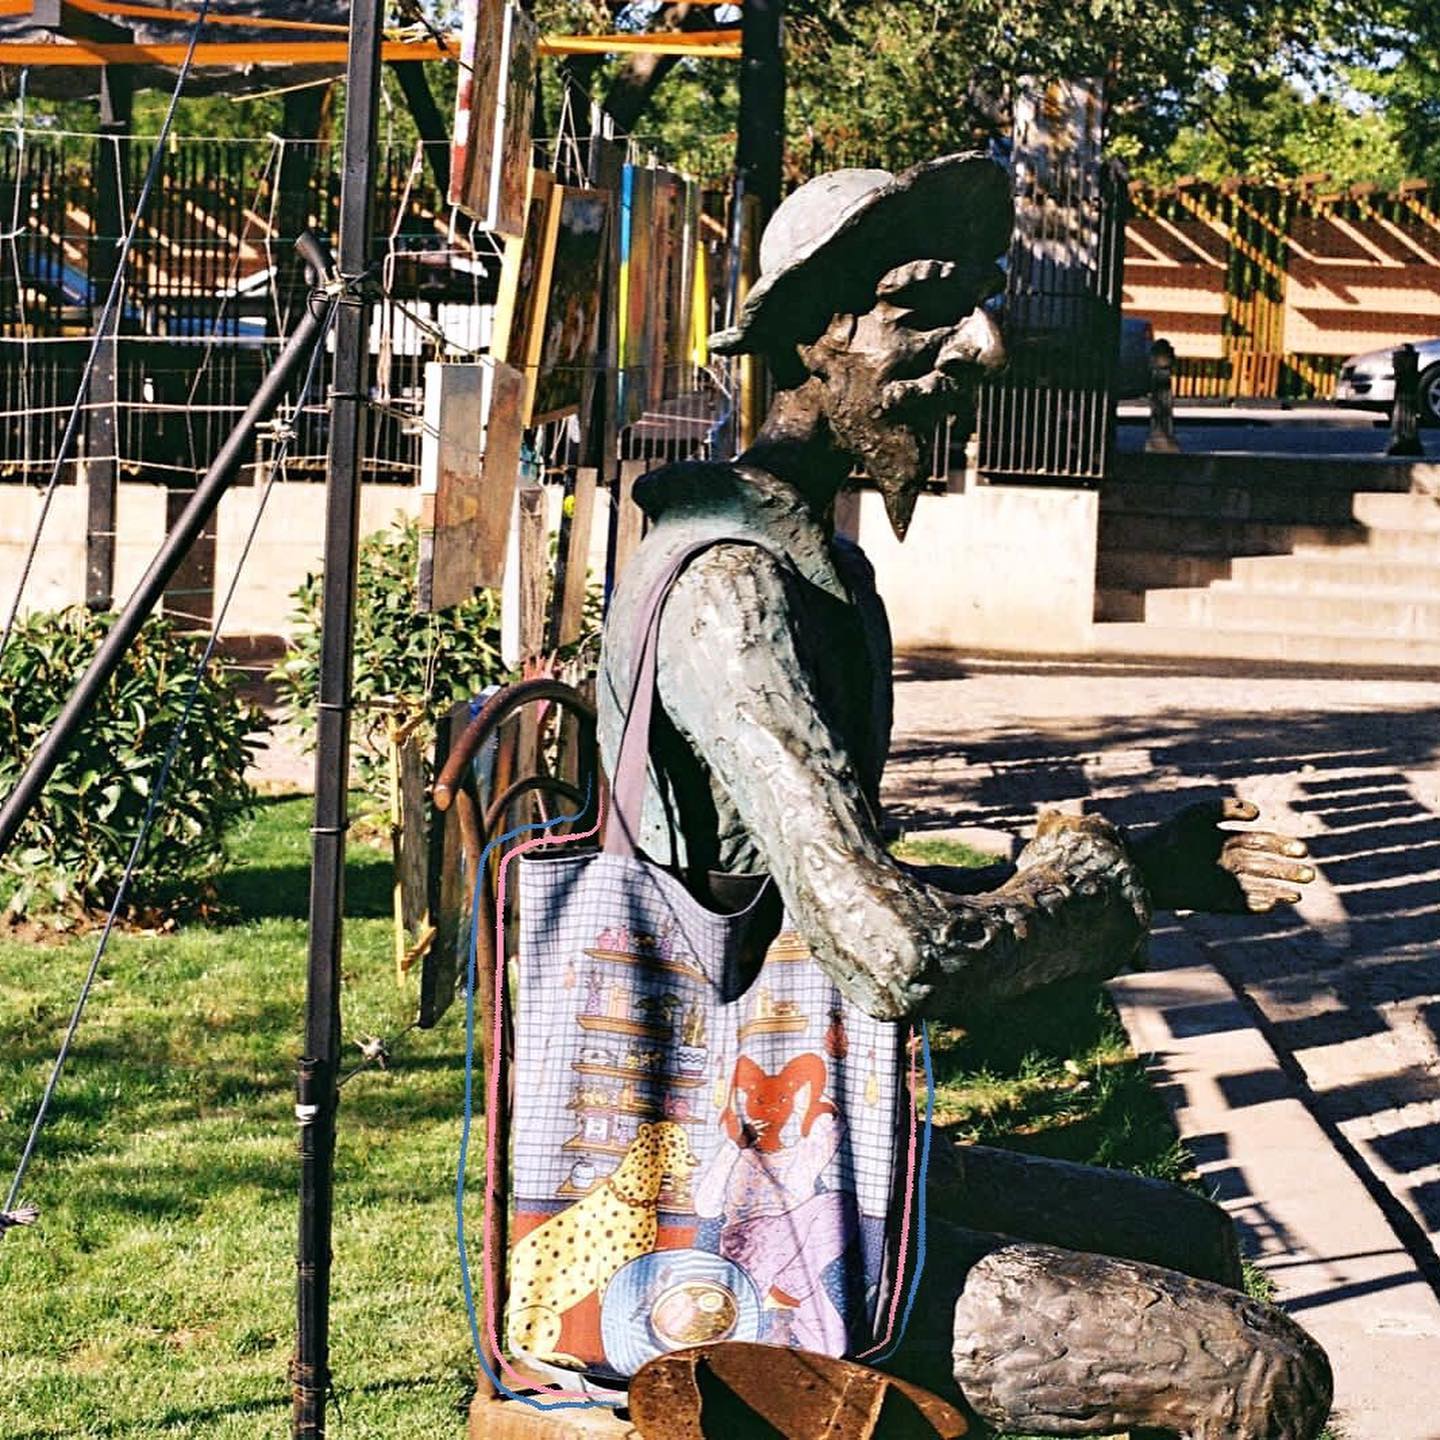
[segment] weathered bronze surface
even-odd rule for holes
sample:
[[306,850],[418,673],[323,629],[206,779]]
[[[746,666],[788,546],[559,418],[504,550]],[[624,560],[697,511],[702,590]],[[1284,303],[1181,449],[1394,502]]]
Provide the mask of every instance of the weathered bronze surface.
[[[979,374],[1003,360],[1001,339],[981,303],[998,283],[994,263],[1009,223],[1005,177],[976,157],[951,157],[897,177],[824,177],[792,195],[771,225],[782,227],[737,328],[719,337],[721,350],[764,353],[782,388],[757,441],[732,464],[676,464],[637,481],[633,494],[653,524],[617,588],[606,625],[599,689],[600,744],[611,766],[630,692],[636,609],[676,552],[704,538],[719,541],[686,568],[669,597],[661,627],[651,777],[640,843],[652,859],[683,870],[770,875],[819,963],[851,997],[877,1017],[938,1015],[980,1024],[993,1004],[1066,976],[1107,976],[1142,955],[1152,906],[1260,911],[1294,898],[1311,873],[1295,840],[1221,830],[1221,821],[1255,818],[1247,805],[1195,807],[1133,845],[1101,817],[1046,816],[1014,867],[983,872],[907,866],[889,856],[879,828],[878,786],[889,743],[891,654],[884,614],[864,555],[833,533],[834,500],[858,462],[881,490],[894,528],[903,536],[927,471],[924,452],[935,419],[964,404]],[[1093,1434],[1100,1414],[1114,1428],[1170,1425],[1184,1434],[1303,1440],[1319,1432],[1329,1400],[1329,1371],[1322,1352],[1277,1311],[1155,1265],[976,1237],[968,1270],[957,1238],[914,1326],[920,1349],[957,1323],[952,1378],[988,1420],[1032,1433]],[[1197,1216],[1199,1243],[1166,1245],[1144,1224],[1069,1226],[1035,1202],[1015,1209],[1033,1236],[1087,1243],[1233,1280],[1233,1251],[1213,1239],[1214,1215]],[[939,213],[947,218],[945,243],[929,242]],[[965,223],[947,226],[961,199]]]

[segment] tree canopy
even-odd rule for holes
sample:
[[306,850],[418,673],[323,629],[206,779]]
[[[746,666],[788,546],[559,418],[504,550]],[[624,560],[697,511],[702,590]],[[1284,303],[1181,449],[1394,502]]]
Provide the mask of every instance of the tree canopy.
[[[1431,0],[894,0],[872,5],[848,0],[789,0],[787,7],[787,147],[804,161],[898,165],[1009,132],[1010,96],[1029,79],[1102,77],[1109,105],[1110,147],[1140,174],[1157,181],[1188,173],[1289,177],[1324,170],[1341,180],[1396,181],[1408,172],[1440,178],[1440,7]],[[681,161],[713,173],[728,159],[738,101],[735,66],[716,61],[622,62],[594,60],[572,68],[591,94],[613,100],[626,125]],[[700,6],[622,3],[618,0],[536,0],[541,22],[554,29],[695,27],[735,23],[735,12]]]

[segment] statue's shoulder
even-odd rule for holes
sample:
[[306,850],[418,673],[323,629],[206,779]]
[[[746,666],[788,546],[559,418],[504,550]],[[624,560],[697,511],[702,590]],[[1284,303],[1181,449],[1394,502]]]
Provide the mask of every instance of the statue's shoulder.
[[691,460],[671,463],[649,472],[636,481],[632,493],[635,502],[653,523],[690,520],[744,523],[753,504],[754,482],[748,473],[736,465],[724,462]]

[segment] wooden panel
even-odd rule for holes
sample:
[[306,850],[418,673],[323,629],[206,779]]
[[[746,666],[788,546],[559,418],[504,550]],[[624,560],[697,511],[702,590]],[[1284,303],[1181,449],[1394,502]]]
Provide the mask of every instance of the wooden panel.
[[518,496],[518,582],[517,591],[519,646],[522,659],[538,655],[544,646],[547,591],[547,535],[543,487],[526,485],[520,489]]
[[594,468],[582,467],[577,470],[569,528],[563,589],[559,602],[558,643],[563,646],[573,643],[580,635],[583,622],[583,608],[588,575],[588,562],[596,493],[597,473]]
[[[427,610],[441,609],[471,600],[477,588],[502,584],[511,502],[518,468],[521,431],[519,412],[524,378],[508,366],[429,363],[425,373],[425,423],[422,444],[421,489],[434,499],[422,505],[420,607]],[[495,455],[488,455],[493,439]]]
[[617,496],[616,539],[612,583],[620,578],[643,537],[644,531],[644,514],[634,502],[632,493],[635,481],[645,474],[648,468],[647,461],[631,461],[621,462]]

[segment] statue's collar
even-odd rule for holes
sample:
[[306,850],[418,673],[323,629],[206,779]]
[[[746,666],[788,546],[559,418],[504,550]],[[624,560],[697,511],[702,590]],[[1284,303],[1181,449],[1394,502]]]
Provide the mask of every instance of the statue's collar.
[[828,524],[817,517],[794,486],[765,470],[740,463],[690,461],[671,464],[642,477],[634,486],[633,498],[654,524],[695,535],[724,534],[742,538],[747,535],[786,555],[807,579],[836,595],[847,594],[835,571]]

